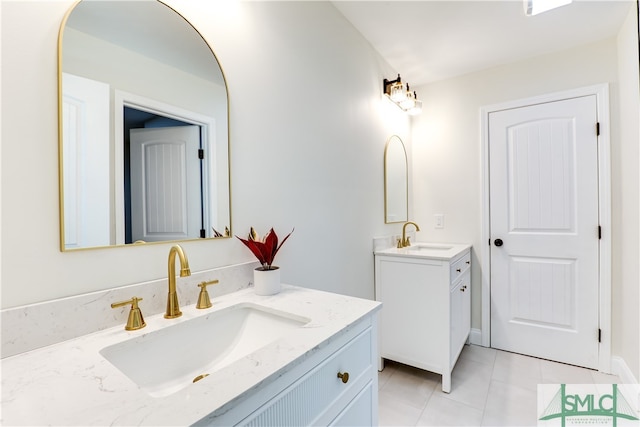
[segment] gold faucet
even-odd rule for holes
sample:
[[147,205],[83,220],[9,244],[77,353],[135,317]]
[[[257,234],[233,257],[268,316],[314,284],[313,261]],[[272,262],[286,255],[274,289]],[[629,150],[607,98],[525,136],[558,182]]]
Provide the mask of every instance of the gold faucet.
[[179,308],[179,304],[176,289],[176,282],[175,261],[176,253],[179,257],[181,267],[180,272],[180,277],[190,276],[191,274],[188,260],[183,250],[180,245],[174,245],[170,250],[168,260],[168,295],[166,312],[164,316],[165,318],[170,319],[180,317],[182,313]]
[[411,224],[411,225],[415,226],[416,230],[416,231],[420,231],[419,227],[416,223],[412,222],[407,222],[403,225],[402,234],[401,247],[407,247],[411,245],[411,244],[408,237],[406,237],[406,227]]

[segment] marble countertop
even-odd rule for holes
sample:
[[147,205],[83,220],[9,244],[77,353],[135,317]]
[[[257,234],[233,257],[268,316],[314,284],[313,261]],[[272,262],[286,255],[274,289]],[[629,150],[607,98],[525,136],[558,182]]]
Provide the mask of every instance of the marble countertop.
[[[283,292],[273,296],[257,296],[251,288],[214,298],[213,307],[207,310],[196,310],[194,306],[181,307],[183,314],[180,318],[167,320],[160,314],[145,318],[147,326],[139,331],[125,331],[123,325],[3,359],[1,363],[2,381],[2,411],[0,425],[189,425],[215,411],[223,411],[246,393],[256,392],[347,331],[349,327],[368,314],[378,310],[381,306],[378,302],[298,287],[283,285]],[[169,396],[158,398],[150,396],[98,353],[102,348],[120,342],[244,302],[248,302],[310,318],[309,323],[248,356]]]
[[375,255],[383,255],[414,258],[442,260],[448,261],[454,259],[462,253],[470,249],[472,245],[466,244],[440,243],[416,242],[405,248],[399,248],[393,247],[375,251]]

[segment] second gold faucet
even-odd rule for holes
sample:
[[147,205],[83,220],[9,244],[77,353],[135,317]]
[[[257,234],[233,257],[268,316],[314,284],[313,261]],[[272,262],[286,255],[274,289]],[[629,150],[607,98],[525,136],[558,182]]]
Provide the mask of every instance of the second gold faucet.
[[173,245],[170,250],[168,260],[168,295],[166,311],[164,317],[170,319],[179,317],[183,314],[180,310],[176,288],[176,283],[175,260],[177,254],[180,262],[180,277],[190,276],[191,274],[188,260],[181,246],[179,245]]
[[409,222],[411,221],[407,222],[403,225],[402,234],[402,238],[400,242],[399,243],[398,247],[407,247],[411,245],[409,238],[409,237],[406,236],[406,227],[411,224],[411,225],[415,226],[416,231],[420,231],[420,230],[419,226],[414,222]]

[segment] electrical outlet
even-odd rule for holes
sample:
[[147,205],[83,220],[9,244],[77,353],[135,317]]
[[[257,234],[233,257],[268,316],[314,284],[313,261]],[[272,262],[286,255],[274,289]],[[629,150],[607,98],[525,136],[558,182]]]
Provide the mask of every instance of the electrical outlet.
[[444,227],[444,214],[436,214],[434,215],[435,223],[435,228],[438,229],[443,229]]

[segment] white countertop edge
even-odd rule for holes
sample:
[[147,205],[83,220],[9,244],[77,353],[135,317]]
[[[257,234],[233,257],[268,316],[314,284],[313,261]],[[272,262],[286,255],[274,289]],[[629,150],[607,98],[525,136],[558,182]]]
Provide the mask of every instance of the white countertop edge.
[[473,246],[469,244],[453,243],[446,243],[420,242],[416,242],[411,245],[416,246],[422,244],[452,246],[452,248],[447,250],[436,250],[430,251],[426,250],[419,252],[413,251],[409,248],[399,248],[393,247],[375,251],[374,254],[379,255],[410,258],[427,259],[444,260],[448,261],[454,259],[462,253],[470,249]]
[[[146,318],[147,327],[138,331],[125,331],[122,325],[43,348],[2,359],[2,425],[184,425],[191,424],[237,400],[245,393],[257,391],[326,345],[363,317],[380,309],[380,304],[374,301],[293,286],[283,285],[283,292],[273,296],[257,296],[251,288],[222,296],[213,300],[214,307],[207,310],[196,310],[194,306],[182,307],[183,316],[177,319],[167,320],[160,314]],[[250,302],[310,318],[311,322],[298,330],[200,381],[171,395],[160,398],[151,397],[99,354],[99,349],[167,326],[173,323],[183,322],[243,302]]]

